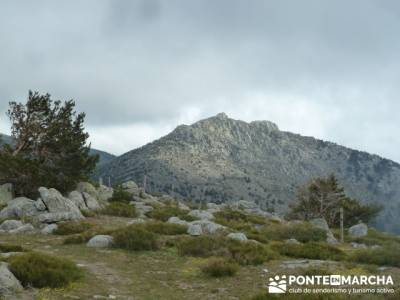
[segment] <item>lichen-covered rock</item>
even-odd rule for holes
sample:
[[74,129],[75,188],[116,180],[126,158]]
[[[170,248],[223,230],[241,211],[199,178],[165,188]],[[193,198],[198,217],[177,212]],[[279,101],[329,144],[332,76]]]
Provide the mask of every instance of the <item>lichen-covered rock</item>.
[[17,279],[10,271],[7,264],[8,263],[0,262],[0,296],[11,295],[22,290],[23,289],[20,283]]
[[15,229],[9,231],[9,233],[14,234],[32,234],[36,232],[36,230],[32,224],[28,223],[27,224],[23,224],[23,225]]
[[231,233],[227,235],[227,237],[235,240],[242,241],[246,241],[248,240],[246,235],[243,233],[240,232],[236,233]]
[[146,203],[140,202],[133,202],[132,205],[134,205],[136,209],[136,211],[139,215],[140,216],[145,217],[145,215],[146,213],[151,211],[155,209],[151,206],[144,204]]
[[297,239],[291,238],[284,241],[286,242],[284,243],[289,244],[301,244]]
[[127,222],[127,225],[140,224],[142,224],[146,222],[146,220],[142,218],[135,218]]
[[197,220],[189,223],[188,224],[189,227],[188,232],[190,235],[189,231],[190,227],[196,226],[200,226],[202,230],[201,229],[201,234],[214,234],[223,230],[227,228],[226,227],[222,225],[218,224],[208,220]]
[[[64,197],[57,190],[52,188],[48,189],[44,187],[40,187],[39,190],[40,196],[42,200],[46,206],[49,213],[47,215],[45,212],[46,217],[40,216],[39,220],[44,218],[48,219],[52,218],[61,219],[65,220],[66,217],[70,218],[66,220],[78,220],[84,218],[79,209],[72,200]],[[49,215],[53,213],[53,216]]]
[[21,220],[6,220],[0,225],[0,229],[6,231],[8,231],[16,229],[24,225]]
[[137,184],[134,181],[130,180],[129,181],[122,183],[121,186],[123,189],[137,189],[139,188]]
[[329,226],[324,218],[316,218],[309,221],[314,226],[321,229],[325,230],[327,235],[326,242],[331,244],[335,244],[337,243],[337,239],[334,236],[329,227]]
[[100,204],[99,203],[96,198],[89,194],[90,193],[82,192],[82,195],[84,199],[87,209],[92,210],[97,210],[101,208]]
[[77,185],[76,190],[82,193],[85,192],[91,195],[92,197],[97,198],[98,196],[98,192],[94,186],[91,183],[87,182],[79,182]]
[[58,229],[58,225],[56,224],[49,224],[45,225],[41,230],[41,233],[44,234],[51,234],[56,230]]
[[69,199],[80,209],[87,209],[87,207],[85,201],[83,197],[82,192],[77,191],[75,190],[76,191],[71,191],[68,196]]
[[87,242],[87,246],[89,247],[98,248],[104,248],[111,247],[113,243],[113,237],[108,235],[97,235],[93,237]]
[[44,223],[55,223],[63,221],[78,220],[83,219],[85,218],[81,215],[83,214],[78,215],[74,212],[57,212],[53,213],[43,213],[37,216],[39,222]]
[[354,238],[366,236],[368,233],[368,227],[366,224],[362,223],[355,225],[350,227],[349,230],[349,235],[352,237],[356,237]]
[[178,217],[170,217],[167,222],[169,223],[182,225],[187,226],[188,226],[188,222],[184,220],[182,220]]
[[214,219],[214,215],[210,212],[205,210],[192,210],[187,214],[193,217],[198,218],[201,220],[210,220]]
[[18,197],[9,202],[7,206],[0,212],[0,218],[20,218],[28,216],[28,217],[37,215],[39,212],[37,208],[36,209],[35,201],[24,197]]
[[192,236],[198,236],[203,234],[203,232],[201,224],[189,224],[187,231],[188,234]]

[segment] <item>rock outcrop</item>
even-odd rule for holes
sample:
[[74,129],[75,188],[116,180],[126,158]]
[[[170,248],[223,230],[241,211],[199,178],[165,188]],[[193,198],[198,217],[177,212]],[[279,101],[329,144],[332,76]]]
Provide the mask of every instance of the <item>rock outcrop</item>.
[[366,224],[362,223],[355,225],[350,227],[349,230],[349,235],[352,237],[356,238],[366,236],[368,233],[368,227]]

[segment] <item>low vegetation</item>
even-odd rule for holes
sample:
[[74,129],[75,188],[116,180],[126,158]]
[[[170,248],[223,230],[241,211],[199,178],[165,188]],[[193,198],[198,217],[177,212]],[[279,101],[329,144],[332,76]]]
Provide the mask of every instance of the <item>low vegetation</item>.
[[104,208],[100,210],[100,213],[106,215],[122,217],[128,217],[132,218],[137,217],[136,209],[134,205],[129,204],[122,202],[112,202],[109,204]]
[[283,255],[291,257],[300,258],[318,259],[325,260],[343,260],[345,257],[345,253],[338,248],[332,245],[326,243],[316,242],[310,242],[303,244],[291,244],[279,242],[275,242],[271,247],[278,252]]
[[14,244],[4,243],[0,243],[0,251],[1,253],[16,252],[22,252],[26,250],[22,247],[22,246]]
[[267,237],[271,240],[277,241],[281,241],[293,238],[303,243],[313,241],[322,241],[326,240],[326,231],[311,225],[311,224],[304,222],[302,223],[274,224],[271,224],[260,229],[261,234]]
[[143,225],[144,228],[149,231],[157,234],[166,235],[177,235],[186,234],[187,230],[187,226],[178,224],[166,223],[158,221],[154,221],[152,222],[148,222],[144,224]]
[[400,244],[392,244],[388,245],[373,249],[361,249],[354,252],[350,257],[350,261],[367,264],[372,264],[382,266],[384,265],[389,266],[400,267]]
[[155,250],[159,248],[158,235],[145,229],[145,227],[140,224],[135,225],[131,225],[127,227],[116,230],[112,233],[114,240],[114,247],[134,251],[151,250]]
[[114,188],[114,189],[112,197],[107,201],[112,202],[121,202],[129,204],[130,201],[132,201],[132,194],[126,191],[119,186],[118,186]]
[[71,222],[66,222],[60,223],[59,222],[58,227],[54,232],[54,234],[61,235],[67,235],[81,233],[86,231],[93,227],[90,223],[83,221],[78,222],[74,221]]
[[220,277],[231,276],[235,275],[239,268],[238,264],[235,262],[231,260],[223,258],[210,258],[205,265],[201,267],[201,271],[206,275],[212,277]]
[[180,209],[177,204],[172,204],[168,205],[162,206],[157,206],[151,211],[146,213],[146,216],[150,218],[165,222],[171,217],[175,216],[178,217],[183,220],[188,221],[193,221],[198,219],[189,215],[188,216],[188,211]]
[[77,267],[74,263],[66,259],[52,256],[46,254],[31,252],[11,257],[9,260],[9,266],[10,270],[19,280],[23,286],[30,286],[38,288],[42,288],[46,287],[53,288],[59,288],[64,287],[82,278],[83,274],[82,270]]
[[276,253],[266,246],[255,242],[241,242],[233,240],[229,240],[228,249],[231,256],[235,261],[241,265],[258,265],[277,257]]

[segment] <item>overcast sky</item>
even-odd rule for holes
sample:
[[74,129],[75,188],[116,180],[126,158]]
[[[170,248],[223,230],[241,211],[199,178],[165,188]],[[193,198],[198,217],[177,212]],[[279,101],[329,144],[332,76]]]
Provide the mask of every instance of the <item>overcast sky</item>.
[[223,111],[233,118],[250,121],[263,119],[273,121],[283,130],[313,136],[383,156],[400,162],[400,116],[400,2],[387,0],[273,1],[196,0],[90,1],[34,1],[2,0],[0,6],[0,132],[9,133],[9,125],[5,116],[8,100],[25,101],[29,89],[51,93],[55,99],[76,99],[78,109],[87,113],[87,129],[91,136],[92,146],[116,154],[120,154],[149,142],[167,133],[181,123],[188,124]]

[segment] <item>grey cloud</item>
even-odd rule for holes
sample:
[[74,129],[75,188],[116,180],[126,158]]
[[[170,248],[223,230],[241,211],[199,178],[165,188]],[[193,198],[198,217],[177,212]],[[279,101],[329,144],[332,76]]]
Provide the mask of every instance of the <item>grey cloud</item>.
[[[285,118],[283,113],[271,110],[279,102],[266,96],[264,100],[253,100],[250,94],[272,95],[284,99],[288,116],[295,116],[300,103],[323,113],[321,117],[305,113],[310,125],[322,128],[318,137],[379,154],[400,161],[400,156],[396,150],[400,145],[397,135],[400,88],[398,84],[400,75],[399,54],[400,3],[396,1],[363,0],[347,1],[308,0],[304,1],[247,1],[231,0],[210,1],[147,0],[137,1],[74,1],[65,2],[43,1],[2,1],[0,5],[0,111],[5,111],[8,100],[25,99],[28,88],[50,93],[57,98],[75,98],[80,109],[86,111],[89,129],[98,130],[110,127],[125,127],[140,123],[155,128],[161,123],[174,124],[181,120],[186,110],[197,109],[201,118],[223,110],[240,118],[244,110],[253,111],[246,118],[275,118],[281,122],[280,126],[305,134],[311,133],[300,120]],[[257,101],[264,101],[263,110],[257,109]]]

